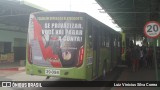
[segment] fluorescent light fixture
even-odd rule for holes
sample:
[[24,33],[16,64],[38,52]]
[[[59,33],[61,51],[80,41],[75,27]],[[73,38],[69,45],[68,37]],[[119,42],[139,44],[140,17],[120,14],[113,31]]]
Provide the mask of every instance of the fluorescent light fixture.
[[44,1],[40,0],[42,1],[38,0],[23,0],[28,2],[36,5],[49,10],[50,11],[75,11],[84,12],[90,15],[103,23],[108,26],[112,28],[117,31],[121,31],[121,29],[113,20],[107,13],[100,13],[99,9],[103,8],[94,0],[42,0]]

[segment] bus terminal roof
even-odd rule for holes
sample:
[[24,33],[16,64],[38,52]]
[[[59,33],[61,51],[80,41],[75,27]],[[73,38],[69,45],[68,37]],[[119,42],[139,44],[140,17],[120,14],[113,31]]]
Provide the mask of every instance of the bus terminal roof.
[[[143,36],[143,28],[146,22],[156,20],[154,21],[159,21],[160,4],[160,0],[95,0],[103,7],[98,10],[103,13],[107,12],[120,27],[122,28],[123,32],[127,33],[127,35],[131,36],[137,34],[135,35],[139,35]],[[33,12],[44,11],[46,11],[47,10],[42,8],[27,2],[24,0],[1,0],[0,3],[0,11],[1,9],[0,16],[0,30],[13,30],[22,32],[26,32],[27,26],[28,26],[29,14]]]
[[0,15],[0,30],[11,31],[15,30],[13,31],[23,32],[27,32],[27,30],[26,30],[28,26],[29,14],[33,12],[43,11],[46,10],[42,8],[34,5],[30,3],[24,2],[26,1],[14,0],[0,0],[0,12],[1,10]]
[[130,36],[130,35],[134,35],[137,34],[143,36],[143,28],[146,23],[146,22],[151,21],[160,21],[159,17],[160,7],[160,0],[96,0],[101,6],[103,8],[99,9],[100,12],[105,13],[107,12],[113,19],[115,22],[116,23],[122,28],[123,32],[124,32]]

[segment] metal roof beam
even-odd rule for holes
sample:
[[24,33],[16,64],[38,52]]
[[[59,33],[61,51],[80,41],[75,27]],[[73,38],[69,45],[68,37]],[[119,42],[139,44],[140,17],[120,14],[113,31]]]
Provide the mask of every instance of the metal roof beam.
[[151,4],[150,10],[152,13],[150,15],[150,19],[153,20],[158,20],[159,16],[159,13],[160,9],[159,8],[160,0],[150,0],[151,2],[150,6]]

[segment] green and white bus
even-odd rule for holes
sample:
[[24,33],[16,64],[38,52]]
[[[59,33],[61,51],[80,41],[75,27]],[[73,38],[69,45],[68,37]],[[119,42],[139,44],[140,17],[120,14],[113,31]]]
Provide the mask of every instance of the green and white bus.
[[107,72],[110,72],[117,64],[120,59],[121,55],[121,34],[115,31],[97,20],[90,16],[85,13],[80,12],[62,11],[54,11],[50,12],[39,12],[30,14],[29,24],[28,29],[27,50],[26,65],[26,73],[32,75],[38,75],[52,77],[56,77],[69,78],[87,80],[93,80],[99,77],[103,76],[105,77]]

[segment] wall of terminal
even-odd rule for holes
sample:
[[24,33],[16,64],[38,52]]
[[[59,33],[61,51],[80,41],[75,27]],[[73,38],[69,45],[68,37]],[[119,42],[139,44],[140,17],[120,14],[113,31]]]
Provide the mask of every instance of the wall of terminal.
[[[0,30],[0,42],[11,42],[11,52],[13,52],[13,47],[19,47],[17,46],[25,47],[26,44],[24,43],[26,43],[27,35],[26,33],[18,32],[10,31]],[[21,41],[24,40],[23,42]]]

